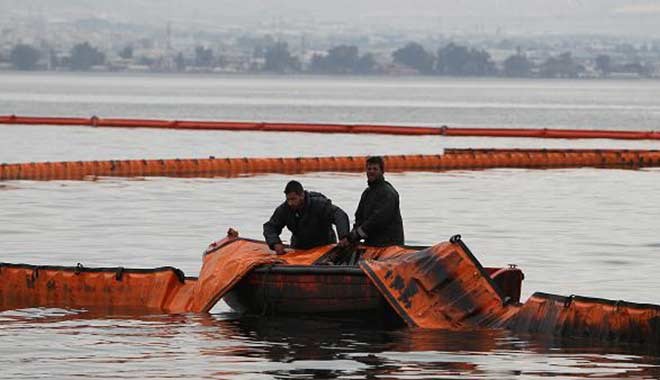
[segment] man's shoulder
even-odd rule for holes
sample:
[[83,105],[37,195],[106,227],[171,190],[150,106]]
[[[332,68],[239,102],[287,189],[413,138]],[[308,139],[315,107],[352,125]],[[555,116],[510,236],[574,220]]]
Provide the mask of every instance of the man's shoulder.
[[390,182],[386,180],[381,180],[377,185],[372,187],[368,187],[367,190],[371,190],[379,192],[385,192],[392,191],[396,192],[395,188]]
[[372,191],[373,196],[380,198],[381,197],[385,197],[398,196],[398,192],[397,191],[392,184],[387,181],[382,181],[379,185],[369,189]]
[[328,199],[324,194],[316,191],[307,191],[305,192],[309,195],[310,199],[322,198],[323,199]]
[[320,192],[308,191],[309,200],[312,205],[325,205],[332,202],[330,199]]
[[288,206],[286,201],[284,202],[283,202],[277,206],[274,212],[278,214],[283,214],[288,213],[290,212],[290,208]]
[[390,182],[386,181],[384,181],[385,186],[387,189],[396,193],[398,193],[396,189]]

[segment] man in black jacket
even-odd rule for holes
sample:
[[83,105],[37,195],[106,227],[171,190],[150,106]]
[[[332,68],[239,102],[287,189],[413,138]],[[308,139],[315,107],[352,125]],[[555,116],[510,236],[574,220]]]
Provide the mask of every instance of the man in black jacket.
[[366,165],[366,171],[368,186],[362,194],[355,216],[355,224],[346,241],[342,241],[340,245],[346,245],[348,240],[353,243],[363,239],[366,245],[375,246],[404,245],[404,235],[403,224],[399,204],[399,194],[391,184],[384,179],[384,162],[382,157],[375,156],[367,158]]
[[305,191],[300,183],[296,181],[291,181],[285,186],[286,201],[277,207],[270,219],[263,226],[263,233],[267,243],[277,254],[284,254],[284,246],[279,236],[285,226],[292,232],[291,247],[298,249],[307,249],[336,242],[337,238],[331,224],[335,225],[340,239],[347,237],[349,232],[349,219],[346,213],[322,194],[317,192]]

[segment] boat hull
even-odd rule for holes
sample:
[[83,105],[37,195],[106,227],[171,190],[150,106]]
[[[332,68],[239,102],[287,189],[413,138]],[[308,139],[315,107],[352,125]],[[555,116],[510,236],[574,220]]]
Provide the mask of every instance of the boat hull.
[[[292,265],[270,265],[255,268],[236,284],[223,298],[228,305],[237,312],[255,314],[283,314],[306,313],[322,314],[343,313],[373,313],[379,317],[396,314],[380,292],[362,270],[356,266]],[[503,292],[510,302],[519,303],[523,274],[518,268],[485,268],[494,282]]]
[[276,265],[256,268],[247,275],[222,298],[233,309],[239,312],[256,313],[332,313],[386,311],[389,307],[384,298],[362,271],[358,267],[334,266],[295,266]]

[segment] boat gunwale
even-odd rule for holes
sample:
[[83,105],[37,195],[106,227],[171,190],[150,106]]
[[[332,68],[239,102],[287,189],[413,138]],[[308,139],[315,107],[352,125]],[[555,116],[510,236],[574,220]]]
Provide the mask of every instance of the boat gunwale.
[[[203,255],[204,257],[211,254],[215,253],[221,248],[236,242],[239,241],[244,241],[256,243],[266,244],[267,243],[263,240],[254,239],[250,238],[238,237],[237,238],[229,239],[225,241],[220,244],[213,246],[204,251]],[[416,245],[407,245],[391,245],[407,249],[421,250],[426,249],[432,247],[425,245],[426,246]],[[361,245],[359,246],[363,247],[384,248],[382,247]],[[284,244],[284,248],[291,248],[289,244]],[[328,250],[328,252],[333,249],[336,247],[333,247]]]
[[266,265],[257,267],[248,273],[251,274],[255,273],[262,274],[288,274],[295,275],[299,274],[314,275],[342,275],[367,276],[359,266],[311,265],[287,265],[277,264],[275,265]]

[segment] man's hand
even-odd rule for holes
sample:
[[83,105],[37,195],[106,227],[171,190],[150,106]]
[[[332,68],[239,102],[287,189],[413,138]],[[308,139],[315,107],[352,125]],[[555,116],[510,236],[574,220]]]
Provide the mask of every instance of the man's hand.
[[349,243],[354,244],[358,243],[361,238],[358,233],[356,229],[354,229],[350,231],[348,236],[345,238]]
[[273,248],[274,250],[277,255],[281,255],[285,253],[285,249],[283,244],[279,243],[278,243],[273,246]]
[[344,248],[349,246],[353,244],[347,239],[349,238],[344,238],[340,240],[339,241],[337,244],[338,247],[340,247]]

